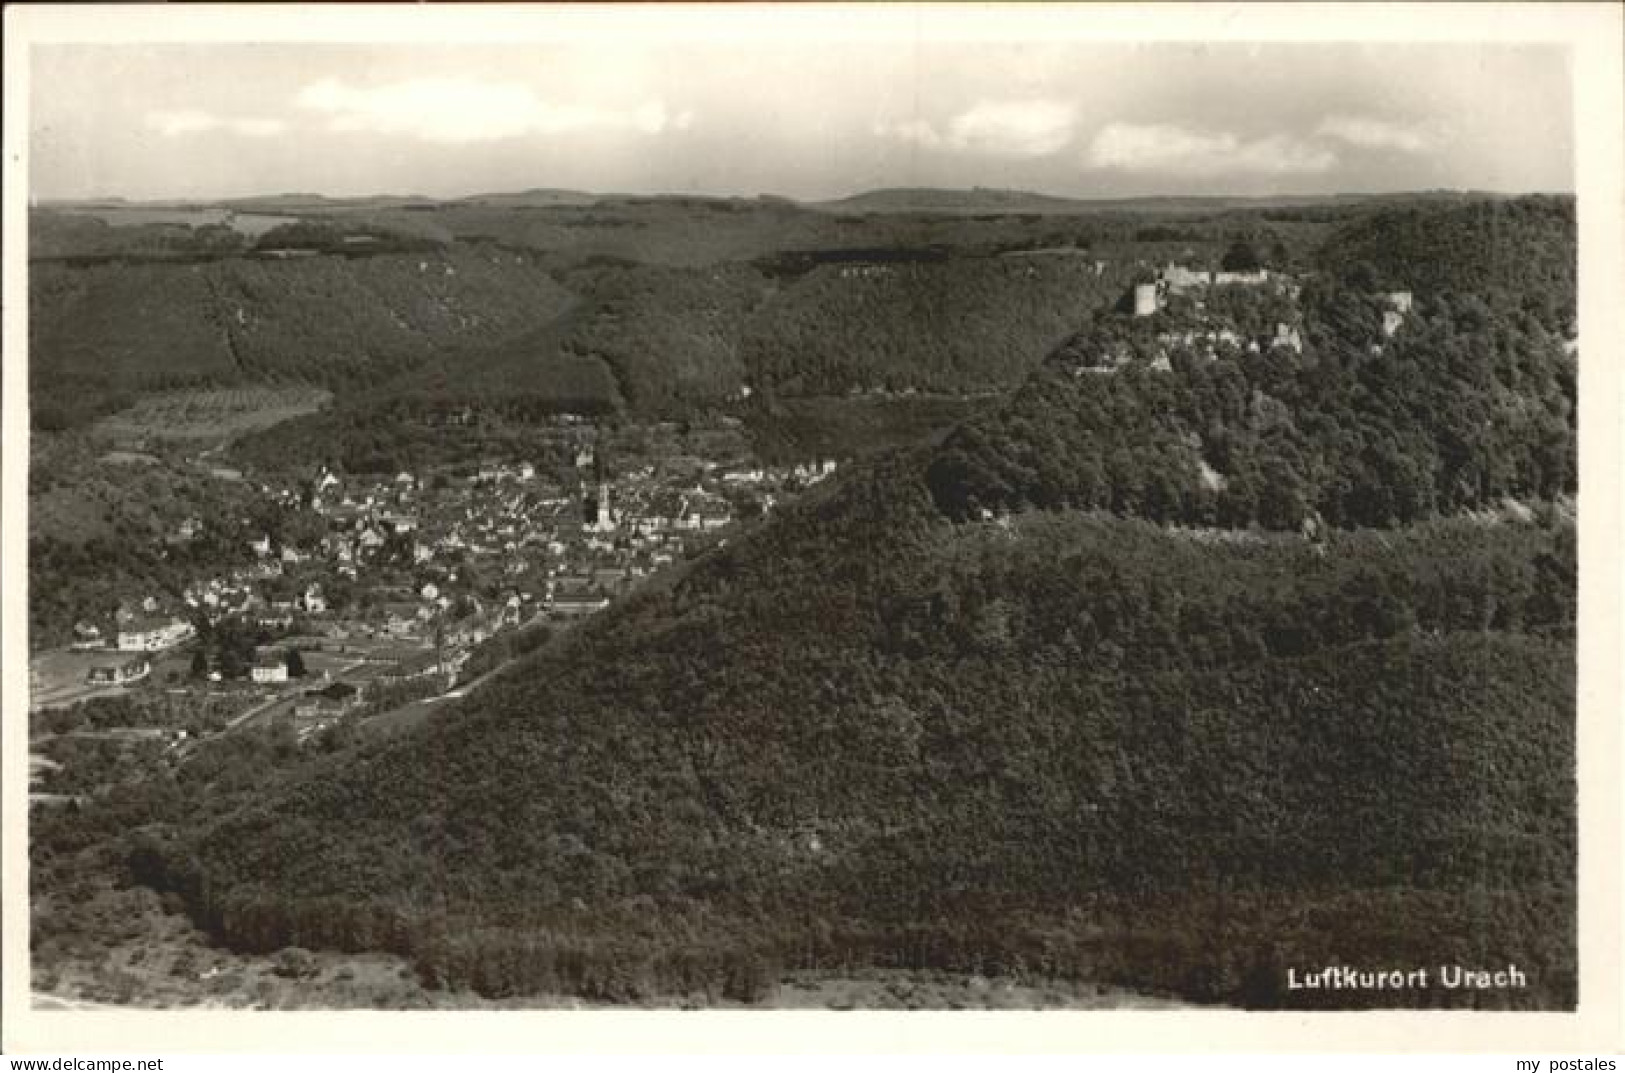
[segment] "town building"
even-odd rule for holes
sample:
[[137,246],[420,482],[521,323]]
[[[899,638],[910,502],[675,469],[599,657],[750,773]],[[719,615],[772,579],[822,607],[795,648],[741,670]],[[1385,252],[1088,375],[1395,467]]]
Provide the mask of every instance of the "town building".
[[177,645],[195,635],[195,628],[188,622],[170,617],[152,616],[138,616],[121,623],[118,629],[116,645],[119,651],[159,651]]
[[251,669],[251,679],[256,683],[267,684],[282,683],[288,681],[289,675],[286,660],[279,657],[258,660]]
[[127,684],[148,677],[151,669],[149,661],[142,656],[131,659],[98,663],[90,667],[86,677],[87,682],[91,684]]
[[1143,283],[1135,285],[1134,289],[1133,308],[1134,315],[1138,317],[1150,316],[1156,313],[1159,307],[1158,289],[1155,283]]
[[74,629],[74,639],[71,646],[74,650],[91,650],[103,647],[105,642],[103,632],[99,626],[82,621],[75,624]]

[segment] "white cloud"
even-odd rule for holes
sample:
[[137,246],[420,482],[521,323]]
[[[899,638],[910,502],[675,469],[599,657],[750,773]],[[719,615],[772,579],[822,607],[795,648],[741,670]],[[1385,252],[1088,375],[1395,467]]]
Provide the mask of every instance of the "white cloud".
[[431,142],[464,143],[512,138],[530,134],[552,135],[587,130],[625,130],[653,136],[669,128],[687,130],[695,119],[690,110],[671,117],[662,101],[650,101],[623,109],[556,103],[542,100],[526,85],[463,78],[420,78],[371,87],[356,87],[331,78],[308,85],[297,96],[299,106],[328,115],[331,129],[414,136]]
[[875,123],[872,129],[875,135],[907,142],[929,149],[945,148],[1007,156],[1039,157],[1054,153],[1066,147],[1073,138],[1076,110],[1072,106],[1052,101],[1031,100],[1027,101],[981,101],[950,119],[945,132],[932,122],[921,119]]
[[200,109],[157,110],[145,116],[148,125],[167,137],[174,137],[221,130],[247,137],[270,137],[286,131],[286,124],[281,120],[262,117],[221,117]]
[[1316,135],[1337,140],[1362,149],[1391,149],[1412,154],[1424,153],[1436,147],[1441,142],[1441,133],[1434,125],[1422,123],[1404,123],[1364,116],[1334,115],[1324,119],[1316,129]]
[[983,101],[955,117],[949,125],[948,141],[958,148],[984,151],[1001,155],[1038,157],[1054,153],[1066,147],[1073,138],[1076,110],[1072,106],[1052,101],[1032,100],[1028,101]]
[[1278,134],[1248,140],[1229,132],[1195,130],[1170,124],[1137,124],[1114,122],[1101,129],[1092,141],[1084,157],[1093,167],[1141,172],[1160,172],[1194,176],[1209,176],[1241,173],[1267,175],[1324,173],[1339,164],[1334,149],[1311,141]]
[[914,143],[926,148],[937,148],[943,143],[942,137],[930,123],[923,120],[915,119],[896,123],[878,122],[873,126],[873,133],[880,136]]

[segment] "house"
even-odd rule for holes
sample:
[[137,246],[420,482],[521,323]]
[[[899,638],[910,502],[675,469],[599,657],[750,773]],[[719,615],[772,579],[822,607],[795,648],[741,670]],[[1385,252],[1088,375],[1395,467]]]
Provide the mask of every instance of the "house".
[[553,596],[547,600],[547,608],[553,614],[566,617],[573,617],[589,615],[606,608],[610,602],[607,597],[586,593],[573,593]]
[[400,659],[396,664],[381,671],[377,677],[381,683],[396,684],[443,673],[443,668],[439,655],[431,650]]
[[1387,308],[1383,311],[1382,330],[1385,338],[1392,337],[1403,324],[1406,317],[1412,310],[1414,305],[1413,294],[1408,291],[1386,292],[1382,297]]
[[119,626],[117,637],[117,650],[122,651],[157,651],[173,647],[194,635],[195,629],[191,623],[170,617],[156,616],[141,616],[131,618]]
[[1212,282],[1216,285],[1256,285],[1266,283],[1269,278],[1269,270],[1261,268],[1253,271],[1221,271],[1214,273]]
[[694,515],[698,521],[697,528],[707,531],[727,526],[731,520],[731,512],[725,503],[704,503],[699,506]]
[[409,636],[419,633],[423,623],[432,613],[429,609],[421,608],[416,603],[402,602],[393,602],[383,608],[381,627],[384,632],[393,636]]
[[295,703],[294,717],[300,721],[329,719],[344,715],[361,702],[361,691],[355,686],[342,681],[333,683],[319,690],[309,690]]
[[1298,329],[1283,322],[1277,322],[1275,334],[1270,342],[1270,346],[1287,348],[1302,353],[1302,342],[1301,335]]
[[617,567],[605,567],[592,570],[592,578],[594,586],[605,591],[613,591],[624,587],[627,583],[627,574],[625,569]]
[[257,661],[251,669],[251,677],[254,682],[265,684],[287,682],[289,677],[286,659],[279,657],[268,657]]
[[443,633],[445,642],[454,646],[471,647],[481,643],[497,632],[501,625],[499,618],[486,615],[481,608],[472,614],[446,628]]
[[127,660],[97,663],[88,670],[86,679],[89,684],[125,684],[146,678],[150,673],[150,663],[145,657],[138,657]]
[[93,624],[81,621],[75,624],[73,629],[74,637],[71,647],[76,650],[84,650],[100,648],[104,643],[103,633],[100,627]]
[[1198,286],[1206,286],[1213,282],[1213,274],[1204,270],[1193,270],[1179,265],[1169,264],[1160,272],[1160,279],[1167,289],[1176,293]]

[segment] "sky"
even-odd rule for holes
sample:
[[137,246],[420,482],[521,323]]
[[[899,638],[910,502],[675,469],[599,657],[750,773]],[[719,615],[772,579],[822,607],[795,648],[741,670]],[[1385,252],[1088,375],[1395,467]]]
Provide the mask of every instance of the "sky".
[[1568,54],[1561,46],[1453,43],[1227,44],[1060,41],[792,41],[649,41],[631,44],[573,41],[514,44],[36,44],[31,51],[30,194],[37,198],[199,199],[275,193],[460,195],[541,188],[634,193],[774,194],[819,200],[887,186],[995,187],[1073,196],[1375,192],[1449,188],[1516,192],[1573,190],[1574,139]]

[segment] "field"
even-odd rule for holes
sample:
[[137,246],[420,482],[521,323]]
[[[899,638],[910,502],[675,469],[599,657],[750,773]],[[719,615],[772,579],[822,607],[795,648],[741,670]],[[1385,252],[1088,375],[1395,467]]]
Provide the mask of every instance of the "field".
[[73,214],[93,217],[113,227],[124,227],[154,225],[175,225],[193,227],[213,225],[226,225],[251,238],[256,238],[277,226],[295,221],[297,217],[254,213],[235,213],[219,208],[167,208],[151,206],[109,206],[90,209],[74,210]]
[[125,686],[90,685],[86,680],[91,667],[118,663],[134,658],[135,654],[106,651],[74,651],[62,649],[39,653],[30,660],[31,694],[31,707],[38,708],[62,707],[97,695],[116,695],[127,691]]
[[331,393],[323,389],[303,386],[285,387],[256,386],[235,388],[183,390],[148,394],[127,408],[96,421],[92,433],[122,443],[155,441],[227,441],[248,433],[268,428],[287,420],[321,410],[332,401]]

